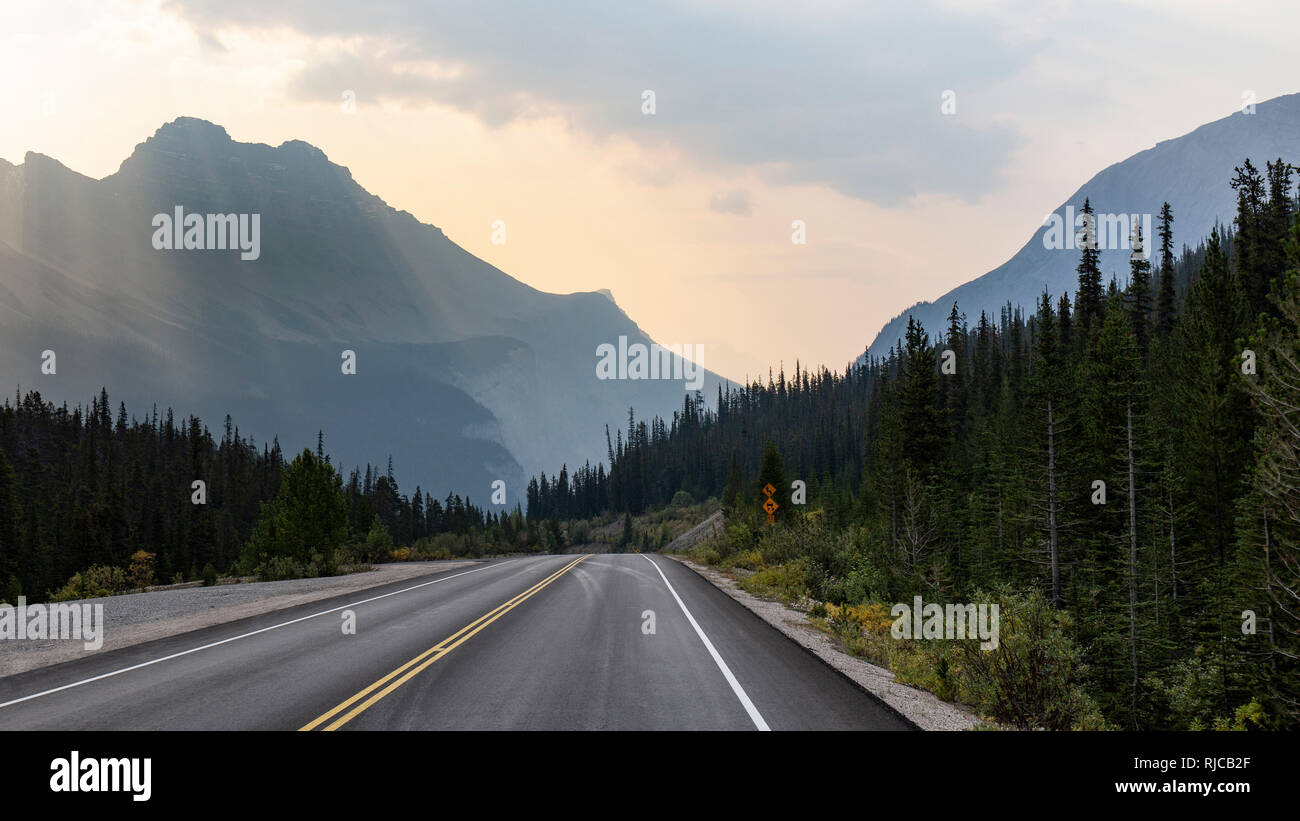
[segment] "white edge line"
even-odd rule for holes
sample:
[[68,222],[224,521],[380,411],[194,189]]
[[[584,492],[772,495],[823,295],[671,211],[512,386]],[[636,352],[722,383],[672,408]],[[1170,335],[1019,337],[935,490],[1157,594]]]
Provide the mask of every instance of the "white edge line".
[[656,569],[691,625],[709,652],[758,730],[769,731],[769,727],[738,681],[692,615],[659,566],[645,554],[640,554]]
[[269,631],[349,608],[459,577],[487,569],[496,564],[487,564],[481,567],[426,582],[399,590],[390,592],[337,607],[200,646],[61,686],[1,703],[0,709],[16,704],[139,669],[190,654],[222,645]]

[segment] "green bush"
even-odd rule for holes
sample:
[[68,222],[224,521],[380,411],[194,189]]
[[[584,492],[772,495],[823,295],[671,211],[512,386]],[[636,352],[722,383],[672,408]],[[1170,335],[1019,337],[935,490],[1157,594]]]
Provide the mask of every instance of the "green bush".
[[725,559],[729,556],[754,549],[759,543],[760,534],[753,529],[747,522],[742,521],[726,527],[722,539],[716,540],[716,548],[721,558]]
[[848,574],[844,582],[844,590],[846,601],[851,604],[859,604],[878,599],[884,599],[888,591],[888,585],[886,575],[863,557]]
[[802,597],[806,591],[804,583],[804,561],[798,560],[785,565],[767,566],[740,580],[738,586],[754,595],[775,598],[787,603],[792,602]]
[[372,524],[366,537],[364,551],[369,561],[382,561],[388,559],[395,546],[392,538],[387,527],[376,518]]
[[1084,668],[1080,653],[1071,638],[1072,620],[1067,613],[1054,609],[1039,592],[1013,593],[1004,587],[991,595],[976,592],[973,602],[997,602],[1000,606],[999,646],[995,649],[981,650],[978,641],[957,642],[958,662],[962,669],[964,696],[986,715],[1019,728],[1072,729],[1096,729],[1104,726],[1097,707],[1083,689]]
[[302,566],[291,558],[284,556],[274,556],[259,564],[255,571],[255,575],[259,581],[276,581],[302,578],[304,574]]
[[748,570],[756,570],[760,569],[764,566],[761,553],[757,549],[752,549],[732,554],[725,562],[725,566],[734,568],[738,568]]
[[1220,718],[1215,720],[1213,728],[1217,731],[1244,731],[1255,729],[1268,728],[1268,715],[1262,703],[1256,698],[1252,698],[1251,701],[1238,707],[1232,719]]
[[73,575],[64,586],[50,595],[50,601],[59,602],[79,599],[104,597],[124,592],[129,587],[126,572],[121,568],[101,565],[97,565]]
[[216,585],[218,579],[218,575],[214,566],[210,562],[205,564],[202,573],[203,586],[212,586]]
[[584,520],[578,520],[568,523],[568,530],[567,539],[570,544],[577,545],[591,544],[591,529],[589,523]]
[[717,549],[711,545],[698,548],[694,551],[693,556],[694,560],[702,564],[710,566],[715,566],[721,563],[722,558]]
[[1167,703],[1174,730],[1205,730],[1225,723],[1225,719],[1217,715],[1221,693],[1222,666],[1211,650],[1197,645],[1192,655],[1175,662],[1163,678],[1149,677],[1144,681],[1154,697],[1162,699]]

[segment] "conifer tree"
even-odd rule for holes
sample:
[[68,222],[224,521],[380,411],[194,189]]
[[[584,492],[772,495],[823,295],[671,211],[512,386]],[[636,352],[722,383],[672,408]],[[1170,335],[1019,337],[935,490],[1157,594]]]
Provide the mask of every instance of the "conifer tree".
[[1157,333],[1166,340],[1173,331],[1175,318],[1176,284],[1173,251],[1173,238],[1172,227],[1174,220],[1169,203],[1164,201],[1159,214],[1159,226],[1157,230],[1160,241],[1159,289],[1157,301]]
[[1078,326],[1085,338],[1093,325],[1100,320],[1103,294],[1102,277],[1099,265],[1100,261],[1100,251],[1098,247],[1095,214],[1087,197],[1081,213],[1083,225],[1078,232],[1078,243],[1080,250],[1080,261],[1077,267],[1078,281],[1078,288],[1075,299],[1075,317]]

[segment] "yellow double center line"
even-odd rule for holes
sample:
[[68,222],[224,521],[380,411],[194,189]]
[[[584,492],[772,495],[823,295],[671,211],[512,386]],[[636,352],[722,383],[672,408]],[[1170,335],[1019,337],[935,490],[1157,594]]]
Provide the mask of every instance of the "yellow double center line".
[[[399,667],[302,727],[299,731],[310,731],[346,710],[347,712],[325,727],[323,731],[332,731],[345,724],[456,648],[491,623],[560,577],[588,557],[584,554],[550,576],[480,617],[429,649]],[[366,699],[353,707],[360,699]]]

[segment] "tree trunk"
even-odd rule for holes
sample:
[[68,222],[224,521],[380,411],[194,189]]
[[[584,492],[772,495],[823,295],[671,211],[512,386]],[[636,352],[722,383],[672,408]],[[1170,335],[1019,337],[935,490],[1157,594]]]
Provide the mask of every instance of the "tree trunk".
[[1131,719],[1136,730],[1138,685],[1138,664],[1136,630],[1137,578],[1137,548],[1135,470],[1133,446],[1133,433],[1132,404],[1131,399],[1126,403],[1127,421],[1127,449],[1130,534],[1129,569],[1129,604],[1130,642],[1132,673],[1131,704]]
[[1054,419],[1052,403],[1049,397],[1047,407],[1048,435],[1048,507],[1049,545],[1051,580],[1051,599],[1054,607],[1059,608],[1063,605],[1060,583],[1059,552],[1057,525],[1057,495],[1055,469],[1054,428]]
[[1175,526],[1175,514],[1174,501],[1172,491],[1172,486],[1169,489],[1169,539],[1171,558],[1171,587],[1172,603],[1175,609],[1177,605],[1177,594],[1178,590],[1176,574],[1177,570],[1176,553]]

